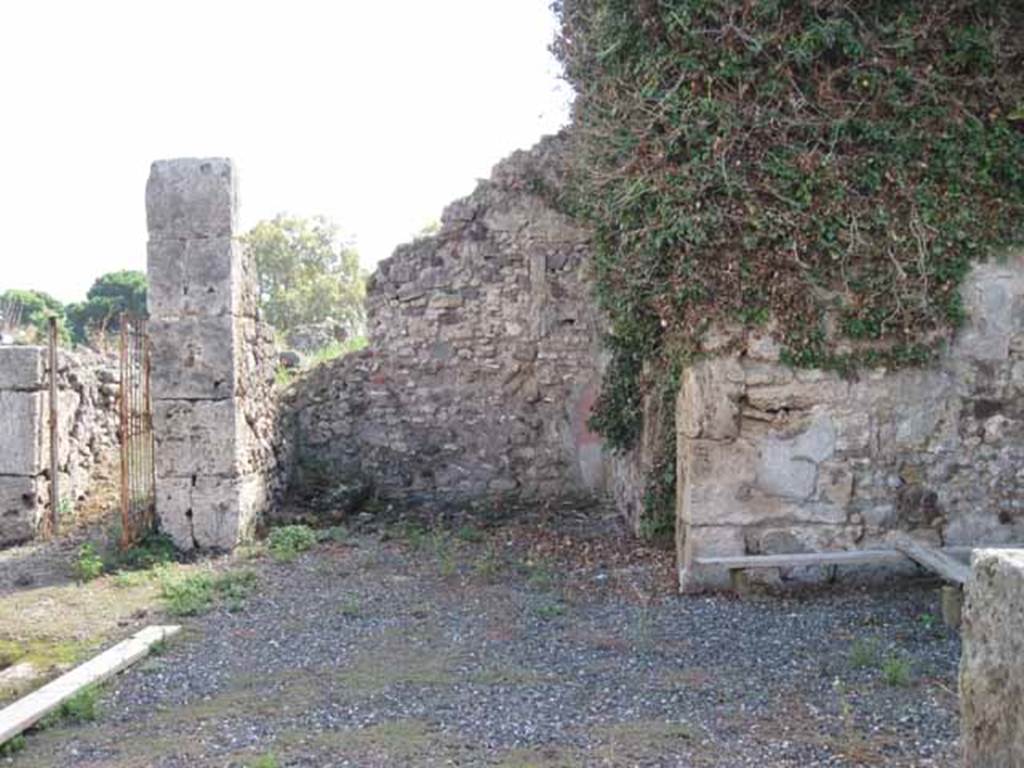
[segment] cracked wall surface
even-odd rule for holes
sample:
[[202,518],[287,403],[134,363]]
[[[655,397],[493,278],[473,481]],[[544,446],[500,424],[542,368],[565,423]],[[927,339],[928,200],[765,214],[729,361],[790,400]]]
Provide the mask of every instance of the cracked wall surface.
[[[685,590],[728,585],[727,571],[698,566],[694,559],[704,556],[789,553],[888,546],[886,537],[895,531],[907,532],[931,546],[1024,543],[1024,265],[1020,253],[1005,262],[976,265],[962,287],[969,320],[937,364],[921,369],[866,371],[851,379],[819,370],[795,370],[778,363],[777,348],[762,338],[751,338],[744,355],[706,359],[685,371],[677,405],[678,489],[677,527],[681,584]],[[784,571],[781,577],[814,580],[825,577],[820,568]]]
[[273,496],[276,474],[273,354],[269,329],[259,321],[255,267],[237,239],[237,171],[229,159],[210,158],[160,161],[153,163],[146,191],[149,234],[148,267],[153,410],[155,442],[157,513],[161,527],[181,548],[228,549],[250,537]]

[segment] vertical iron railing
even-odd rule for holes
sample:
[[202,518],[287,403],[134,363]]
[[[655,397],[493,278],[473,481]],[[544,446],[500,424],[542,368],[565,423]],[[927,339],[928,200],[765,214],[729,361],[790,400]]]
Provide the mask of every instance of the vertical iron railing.
[[121,548],[127,548],[135,544],[155,527],[155,478],[153,425],[150,386],[150,349],[145,320],[128,315],[122,315],[120,319],[120,375],[121,501],[122,525]]
[[57,536],[60,531],[61,500],[59,466],[60,446],[59,442],[60,432],[59,428],[58,343],[59,328],[57,317],[51,316],[48,322],[48,382],[49,386],[48,409],[50,457],[49,479],[50,483],[50,515],[46,528],[50,535]]

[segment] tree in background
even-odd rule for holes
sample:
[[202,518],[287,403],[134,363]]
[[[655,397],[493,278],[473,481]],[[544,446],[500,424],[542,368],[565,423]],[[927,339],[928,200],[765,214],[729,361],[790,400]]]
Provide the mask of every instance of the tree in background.
[[44,291],[11,289],[0,294],[0,307],[5,307],[4,311],[13,316],[1,318],[6,323],[16,323],[18,327],[32,329],[37,339],[45,339],[48,332],[47,328],[49,317],[54,316],[64,319],[64,304]]
[[147,279],[144,273],[130,269],[105,274],[97,279],[87,293],[85,302],[69,304],[65,310],[75,343],[82,343],[95,331],[114,331],[119,329],[119,315],[124,312],[140,316],[146,315]]
[[258,222],[241,240],[255,259],[258,272],[261,305],[265,319],[280,332],[285,333],[299,325],[322,322],[330,318],[347,326],[356,336],[362,332],[365,322],[365,276],[360,269],[357,252],[341,240],[338,226],[325,217],[303,218],[280,214],[271,220]]

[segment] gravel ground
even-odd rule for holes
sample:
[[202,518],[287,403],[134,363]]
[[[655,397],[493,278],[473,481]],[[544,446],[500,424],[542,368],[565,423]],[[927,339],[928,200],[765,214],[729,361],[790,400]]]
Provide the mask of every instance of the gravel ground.
[[672,594],[671,558],[662,551],[617,545],[571,532],[541,533],[534,527],[508,526],[496,530],[404,535],[364,533],[320,546],[287,564],[264,557],[231,567],[256,570],[259,586],[234,613],[222,607],[186,622],[184,637],[105,687],[97,721],[53,727],[30,734],[25,749],[0,765],[29,766],[617,766],[956,766],[958,638],[932,619],[937,610],[936,584],[902,582],[885,590],[842,587],[762,597],[683,597]]

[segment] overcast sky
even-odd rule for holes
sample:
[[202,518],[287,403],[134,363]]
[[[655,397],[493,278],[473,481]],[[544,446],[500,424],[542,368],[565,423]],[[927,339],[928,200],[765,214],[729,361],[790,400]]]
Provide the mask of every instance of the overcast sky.
[[187,156],[232,156],[240,168],[243,227],[282,211],[302,215],[327,214],[354,238],[368,269],[435,217],[447,202],[466,193],[506,154],[558,129],[567,119],[569,94],[547,49],[556,28],[546,0],[244,0],[130,0],[35,0],[0,4],[0,209],[5,224],[0,254],[0,287],[41,288],[66,301],[82,298],[96,276],[115,269],[145,269],[144,185],[152,159]]

